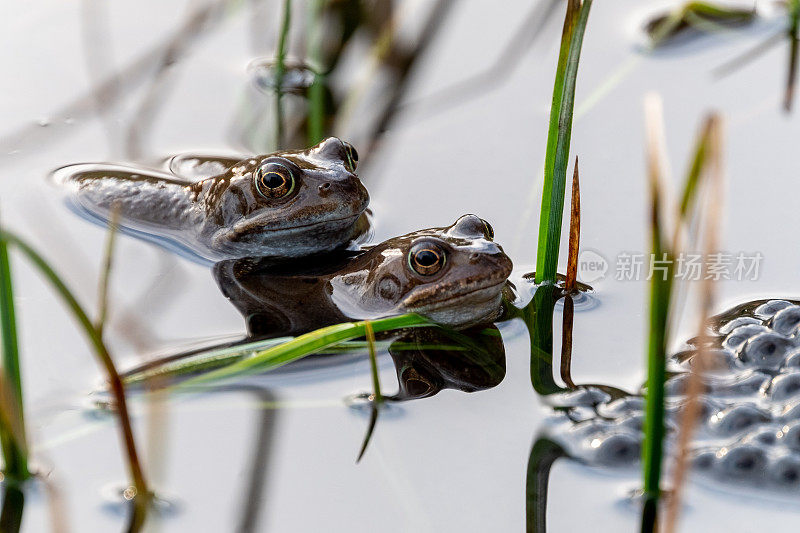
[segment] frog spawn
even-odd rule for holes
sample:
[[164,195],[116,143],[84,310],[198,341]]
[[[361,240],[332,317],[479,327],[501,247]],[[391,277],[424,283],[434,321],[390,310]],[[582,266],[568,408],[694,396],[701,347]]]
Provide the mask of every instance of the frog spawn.
[[[707,352],[714,367],[703,376],[705,392],[699,399],[701,415],[690,446],[693,472],[720,482],[785,491],[800,491],[800,304],[783,300],[751,302],[718,316],[711,333],[712,343]],[[643,439],[644,399],[637,395],[609,395],[599,387],[587,386],[549,398],[561,415],[552,419],[553,437],[561,443],[570,455],[588,464],[607,467],[631,467],[639,461]],[[668,370],[671,377],[665,382],[666,422],[665,457],[670,458],[675,450],[679,423],[686,401],[685,390],[693,368],[698,340],[692,340],[687,350],[669,357]]]

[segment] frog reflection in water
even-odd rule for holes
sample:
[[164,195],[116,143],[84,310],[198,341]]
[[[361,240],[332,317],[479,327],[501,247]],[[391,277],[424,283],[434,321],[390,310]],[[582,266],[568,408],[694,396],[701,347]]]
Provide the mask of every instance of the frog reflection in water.
[[432,396],[444,389],[452,389],[467,392],[474,392],[495,387],[504,379],[506,369],[504,344],[496,325],[472,327],[459,332],[436,327],[410,328],[393,341],[388,349],[395,366],[399,388],[397,393],[385,398],[391,401],[407,401]]
[[119,209],[120,225],[135,235],[213,261],[251,256],[291,258],[329,251],[342,247],[364,235],[369,228],[365,213],[369,199],[368,193],[355,173],[358,156],[352,146],[336,138],[329,138],[309,150],[286,151],[243,159],[201,156],[172,158],[172,171],[189,161],[202,161],[206,168],[217,168],[219,174],[193,183],[175,174],[136,167],[105,164],[80,164],[63,167],[54,172],[55,181],[71,191],[73,206],[94,219],[109,220],[112,209]]
[[300,334],[324,326],[350,320],[371,319],[410,312],[419,313],[437,323],[459,329],[492,321],[500,315],[502,294],[512,267],[511,261],[493,240],[493,232],[490,225],[475,215],[464,215],[449,227],[426,229],[395,238],[359,251],[340,253],[322,263],[319,259],[310,259],[290,264],[266,264],[256,259],[224,261],[215,265],[214,274],[222,292],[245,317],[249,333],[255,336],[275,336]]

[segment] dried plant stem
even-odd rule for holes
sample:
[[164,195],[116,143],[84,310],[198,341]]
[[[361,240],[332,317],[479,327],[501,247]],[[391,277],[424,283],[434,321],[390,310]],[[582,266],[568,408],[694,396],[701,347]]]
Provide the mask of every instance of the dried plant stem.
[[578,158],[576,155],[574,166],[572,183],[571,202],[570,230],[567,269],[565,279],[565,292],[568,294],[575,290],[575,286],[577,279],[577,273],[579,249],[580,237],[580,196],[579,179]]

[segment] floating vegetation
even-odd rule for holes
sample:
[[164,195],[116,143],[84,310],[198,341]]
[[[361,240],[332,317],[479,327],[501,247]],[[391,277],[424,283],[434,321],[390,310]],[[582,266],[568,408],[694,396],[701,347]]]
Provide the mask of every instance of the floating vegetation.
[[674,42],[677,38],[691,33],[700,34],[717,33],[733,27],[739,27],[753,22],[757,16],[756,8],[746,9],[705,1],[689,1],[671,11],[660,14],[650,19],[645,23],[644,30],[650,41],[651,47],[656,48]]

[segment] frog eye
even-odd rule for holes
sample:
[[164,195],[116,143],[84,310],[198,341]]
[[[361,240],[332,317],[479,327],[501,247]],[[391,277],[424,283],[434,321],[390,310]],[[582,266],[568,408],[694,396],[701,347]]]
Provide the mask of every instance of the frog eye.
[[482,219],[481,220],[482,224],[483,223],[484,230],[484,234],[487,240],[492,241],[493,241],[494,237],[494,232],[493,228],[486,220]]
[[418,243],[411,247],[408,258],[409,265],[411,269],[421,275],[433,275],[440,271],[444,265],[446,260],[446,256],[444,252],[438,245],[431,243]]
[[285,197],[293,191],[295,186],[295,181],[292,173],[290,169],[280,163],[270,162],[261,166],[255,171],[254,176],[255,186],[259,194],[265,198],[272,199]]
[[354,172],[357,166],[358,160],[358,154],[354,147],[350,144],[346,142],[343,142],[346,159],[346,165],[349,171]]

